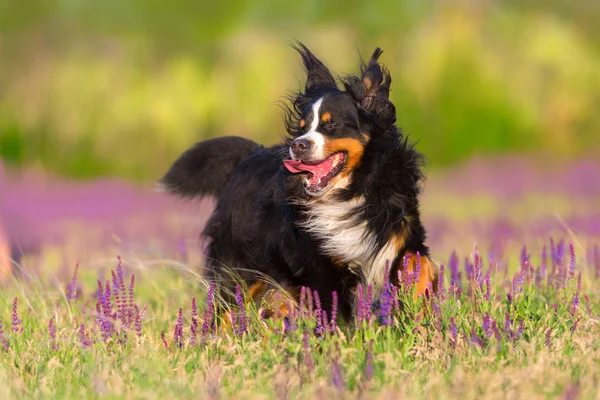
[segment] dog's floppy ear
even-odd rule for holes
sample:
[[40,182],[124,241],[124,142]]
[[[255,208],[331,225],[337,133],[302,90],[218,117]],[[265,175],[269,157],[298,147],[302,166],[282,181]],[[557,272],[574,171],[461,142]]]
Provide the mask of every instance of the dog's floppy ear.
[[361,101],[361,106],[368,111],[374,111],[376,107],[389,102],[389,95],[391,80],[390,73],[377,62],[383,52],[380,48],[376,48],[368,64],[361,62],[361,67],[363,91],[363,95]]
[[319,87],[336,87],[335,80],[331,73],[328,69],[305,45],[300,42],[298,42],[291,46],[301,55],[304,67],[307,74],[307,79],[305,89],[306,94]]

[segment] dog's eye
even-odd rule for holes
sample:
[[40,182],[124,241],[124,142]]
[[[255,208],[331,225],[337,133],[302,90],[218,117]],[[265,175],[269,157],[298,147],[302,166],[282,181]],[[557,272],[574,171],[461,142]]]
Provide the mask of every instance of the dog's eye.
[[326,124],[325,122],[324,128],[329,131],[335,129],[337,126],[338,125],[332,122],[327,122]]

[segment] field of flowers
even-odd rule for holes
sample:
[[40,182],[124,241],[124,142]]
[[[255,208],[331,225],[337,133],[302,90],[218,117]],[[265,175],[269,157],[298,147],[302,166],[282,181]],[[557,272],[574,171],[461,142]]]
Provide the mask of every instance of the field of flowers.
[[309,398],[566,398],[596,398],[600,375],[599,285],[600,279],[600,163],[583,161],[567,165],[535,165],[522,158],[474,161],[452,171],[431,173],[425,187],[422,208],[434,259],[440,264],[442,286],[433,298],[413,300],[409,285],[386,286],[375,309],[368,306],[373,301],[370,287],[360,288],[361,297],[353,321],[338,321],[335,309],[321,309],[318,295],[304,288],[301,303],[289,319],[262,320],[240,286],[231,326],[222,325],[214,311],[219,302],[210,283],[202,279],[202,245],[197,236],[211,210],[212,202],[186,203],[119,182],[70,183],[27,174],[0,179],[0,220],[15,260],[13,275],[3,278],[0,295],[0,398]]

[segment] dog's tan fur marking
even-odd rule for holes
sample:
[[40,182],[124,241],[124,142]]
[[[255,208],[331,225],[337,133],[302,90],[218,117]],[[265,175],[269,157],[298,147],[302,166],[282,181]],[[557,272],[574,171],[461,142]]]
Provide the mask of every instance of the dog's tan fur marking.
[[346,166],[345,168],[340,174],[348,173],[358,165],[364,153],[364,146],[359,139],[345,138],[341,139],[330,139],[325,141],[324,148],[324,152],[327,158],[337,152],[347,152]]
[[[418,282],[416,282],[416,288],[415,297],[424,296],[428,293],[431,295],[437,290],[438,278],[438,273],[437,268],[433,262],[426,256],[420,256],[421,270],[418,278]],[[403,258],[399,262],[398,269],[400,270],[404,281],[406,281],[409,273],[414,273],[415,271],[417,258],[415,253],[410,252],[406,252],[403,257],[409,257],[408,264],[406,270],[403,269]]]

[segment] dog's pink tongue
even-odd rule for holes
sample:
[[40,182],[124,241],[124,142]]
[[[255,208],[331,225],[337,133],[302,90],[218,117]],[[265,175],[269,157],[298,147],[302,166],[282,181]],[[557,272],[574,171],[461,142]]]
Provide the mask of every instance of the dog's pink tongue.
[[313,179],[318,179],[328,174],[332,167],[334,158],[330,157],[317,164],[306,164],[301,161],[297,160],[284,160],[284,165],[288,171],[294,173],[309,172],[314,175]]

